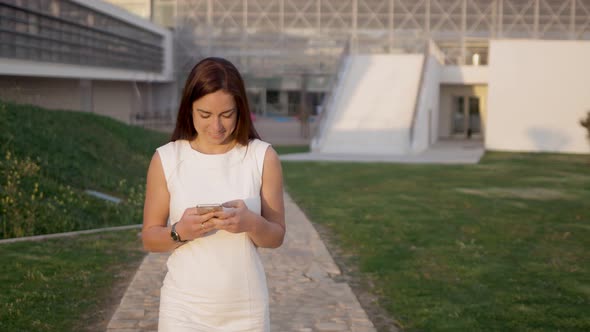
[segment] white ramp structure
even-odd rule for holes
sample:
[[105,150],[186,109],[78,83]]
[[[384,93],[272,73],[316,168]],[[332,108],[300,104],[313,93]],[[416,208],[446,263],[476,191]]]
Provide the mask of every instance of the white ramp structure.
[[340,76],[326,107],[326,114],[321,120],[318,131],[311,144],[313,152],[326,153],[400,155],[413,154],[423,152],[429,145],[437,140],[438,101],[444,56],[432,41],[427,44],[423,54],[389,54],[349,55],[343,63]]
[[420,79],[421,68],[423,63],[423,55],[417,54],[398,54],[394,55],[361,55],[348,58],[343,76],[335,93],[332,108],[329,112],[322,139],[317,143],[317,149],[322,152],[335,153],[360,153],[403,154],[409,151],[409,138],[413,112]]

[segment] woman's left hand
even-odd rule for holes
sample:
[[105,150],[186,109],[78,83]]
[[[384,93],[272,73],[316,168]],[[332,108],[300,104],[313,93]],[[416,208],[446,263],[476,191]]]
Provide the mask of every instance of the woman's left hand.
[[256,222],[255,215],[252,211],[250,211],[243,200],[234,200],[222,204],[224,208],[224,211],[216,212],[213,218],[208,221],[215,223],[215,228],[233,233],[239,233],[252,231]]

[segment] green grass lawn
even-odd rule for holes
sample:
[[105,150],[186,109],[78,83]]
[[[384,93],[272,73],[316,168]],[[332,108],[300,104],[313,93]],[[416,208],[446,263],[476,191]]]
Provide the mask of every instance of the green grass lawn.
[[104,331],[112,313],[108,309],[116,305],[144,255],[137,230],[128,230],[33,242],[24,242],[0,245],[0,331],[99,331]]
[[309,146],[294,145],[292,146],[273,146],[273,147],[277,152],[279,154],[283,154],[300,153],[309,152]]
[[348,257],[345,264],[352,264],[358,268],[361,279],[373,282],[371,291],[378,296],[380,305],[388,311],[406,331],[590,331],[590,205],[590,155],[487,153],[481,164],[464,166],[283,162],[286,188],[314,223],[325,226],[332,235],[330,240]]

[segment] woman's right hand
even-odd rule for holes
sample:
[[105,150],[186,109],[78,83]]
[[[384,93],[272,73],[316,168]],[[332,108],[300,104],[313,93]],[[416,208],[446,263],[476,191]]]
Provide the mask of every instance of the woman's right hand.
[[199,215],[197,212],[197,207],[187,208],[184,212],[182,217],[177,223],[176,227],[176,231],[180,236],[182,240],[186,240],[190,241],[203,236],[208,233],[215,228],[215,223],[208,220],[215,216],[215,212],[210,212],[205,214]]

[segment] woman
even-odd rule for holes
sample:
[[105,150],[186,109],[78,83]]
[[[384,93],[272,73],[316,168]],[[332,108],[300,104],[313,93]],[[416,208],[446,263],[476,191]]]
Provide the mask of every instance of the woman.
[[[269,331],[268,294],[264,272],[256,247],[276,248],[282,244],[285,234],[282,170],[277,154],[268,143],[261,141],[252,124],[243,81],[237,69],[229,61],[218,58],[207,58],[196,64],[189,75],[185,85],[174,132],[169,143],[158,148],[151,161],[148,171],[142,237],[145,249],[154,252],[173,251],[167,263],[168,271],[161,290],[159,320],[159,331]],[[202,213],[195,205],[221,203],[224,210]]]

